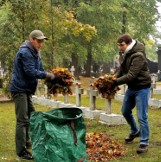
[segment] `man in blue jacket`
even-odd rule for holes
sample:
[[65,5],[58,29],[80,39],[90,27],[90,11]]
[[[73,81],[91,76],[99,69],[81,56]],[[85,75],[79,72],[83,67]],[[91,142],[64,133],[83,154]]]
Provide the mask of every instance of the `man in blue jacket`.
[[30,33],[29,37],[29,41],[25,41],[20,47],[16,55],[14,62],[14,66],[11,80],[10,87],[11,94],[15,103],[16,125],[15,142],[16,140],[16,152],[19,158],[27,160],[33,160],[32,154],[28,151],[27,150],[31,145],[29,134],[29,121],[31,112],[35,111],[34,107],[31,100],[32,96],[35,92],[37,86],[38,80],[39,79],[46,79],[44,78],[57,79],[55,78],[57,77],[52,74],[45,71],[42,64],[41,57],[39,51],[44,41],[44,40],[48,38],[39,30],[35,30]]

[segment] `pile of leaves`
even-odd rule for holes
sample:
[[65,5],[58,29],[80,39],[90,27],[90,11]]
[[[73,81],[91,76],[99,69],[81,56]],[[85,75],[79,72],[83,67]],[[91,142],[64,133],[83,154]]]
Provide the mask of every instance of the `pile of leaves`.
[[126,151],[124,150],[122,145],[116,141],[115,140],[111,140],[108,134],[98,133],[97,133],[93,132],[95,133],[90,133],[86,134],[86,149],[88,157],[88,160],[95,162],[101,162],[117,159],[117,158],[125,155]]
[[113,99],[115,95],[120,89],[118,86],[112,87],[113,83],[116,79],[115,75],[110,74],[106,74],[101,76],[94,82],[94,85],[97,89],[100,94],[101,94],[103,98],[109,99]]
[[54,79],[55,80],[46,79],[45,82],[46,86],[47,84],[48,89],[48,93],[50,94],[57,95],[58,93],[63,94],[63,95],[68,94],[72,95],[72,91],[71,87],[73,84],[74,80],[72,74],[68,69],[69,68],[60,68],[59,67],[52,69],[51,72],[52,73],[58,77],[62,79],[61,80],[59,79],[60,80]]

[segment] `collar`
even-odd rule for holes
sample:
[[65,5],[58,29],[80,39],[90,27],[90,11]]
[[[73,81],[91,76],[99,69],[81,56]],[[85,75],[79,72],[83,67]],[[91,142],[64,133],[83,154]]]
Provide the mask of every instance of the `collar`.
[[136,40],[133,40],[133,38],[131,44],[127,47],[124,53],[125,54],[133,48],[136,42]]

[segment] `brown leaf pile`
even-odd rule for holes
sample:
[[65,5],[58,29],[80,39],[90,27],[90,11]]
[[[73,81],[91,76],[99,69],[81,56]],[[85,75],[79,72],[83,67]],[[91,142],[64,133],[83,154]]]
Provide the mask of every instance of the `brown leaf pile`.
[[46,79],[45,82],[46,86],[47,85],[49,93],[55,95],[57,95],[59,93],[64,94],[62,95],[68,94],[72,95],[72,91],[71,86],[72,86],[74,81],[73,78],[72,73],[67,69],[69,68],[61,68],[57,67],[57,68],[52,69],[51,73],[53,73],[55,75],[60,76],[58,77],[62,78],[62,80],[58,82],[59,81]]
[[97,88],[99,93],[102,94],[102,97],[108,99],[113,99],[118,90],[120,90],[120,88],[118,86],[114,87],[112,87],[112,85],[115,79],[116,79],[114,75],[110,74],[106,74],[101,76],[94,82],[94,86]]
[[126,152],[125,151],[123,148],[123,146],[116,141],[110,139],[110,138],[107,134],[99,133],[90,133],[86,135],[86,147],[88,158],[88,160],[91,160],[93,162],[105,162],[107,161],[116,159],[121,156],[124,156]]

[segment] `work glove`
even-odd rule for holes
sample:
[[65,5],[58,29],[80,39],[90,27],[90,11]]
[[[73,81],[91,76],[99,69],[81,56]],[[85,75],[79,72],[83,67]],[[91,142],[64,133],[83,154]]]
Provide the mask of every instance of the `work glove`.
[[55,78],[55,75],[52,73],[47,72],[46,78],[52,80],[56,79]]
[[63,78],[56,74],[51,73],[47,73],[46,79],[47,78],[49,80],[51,80],[53,84],[58,84],[62,85],[64,83]]

